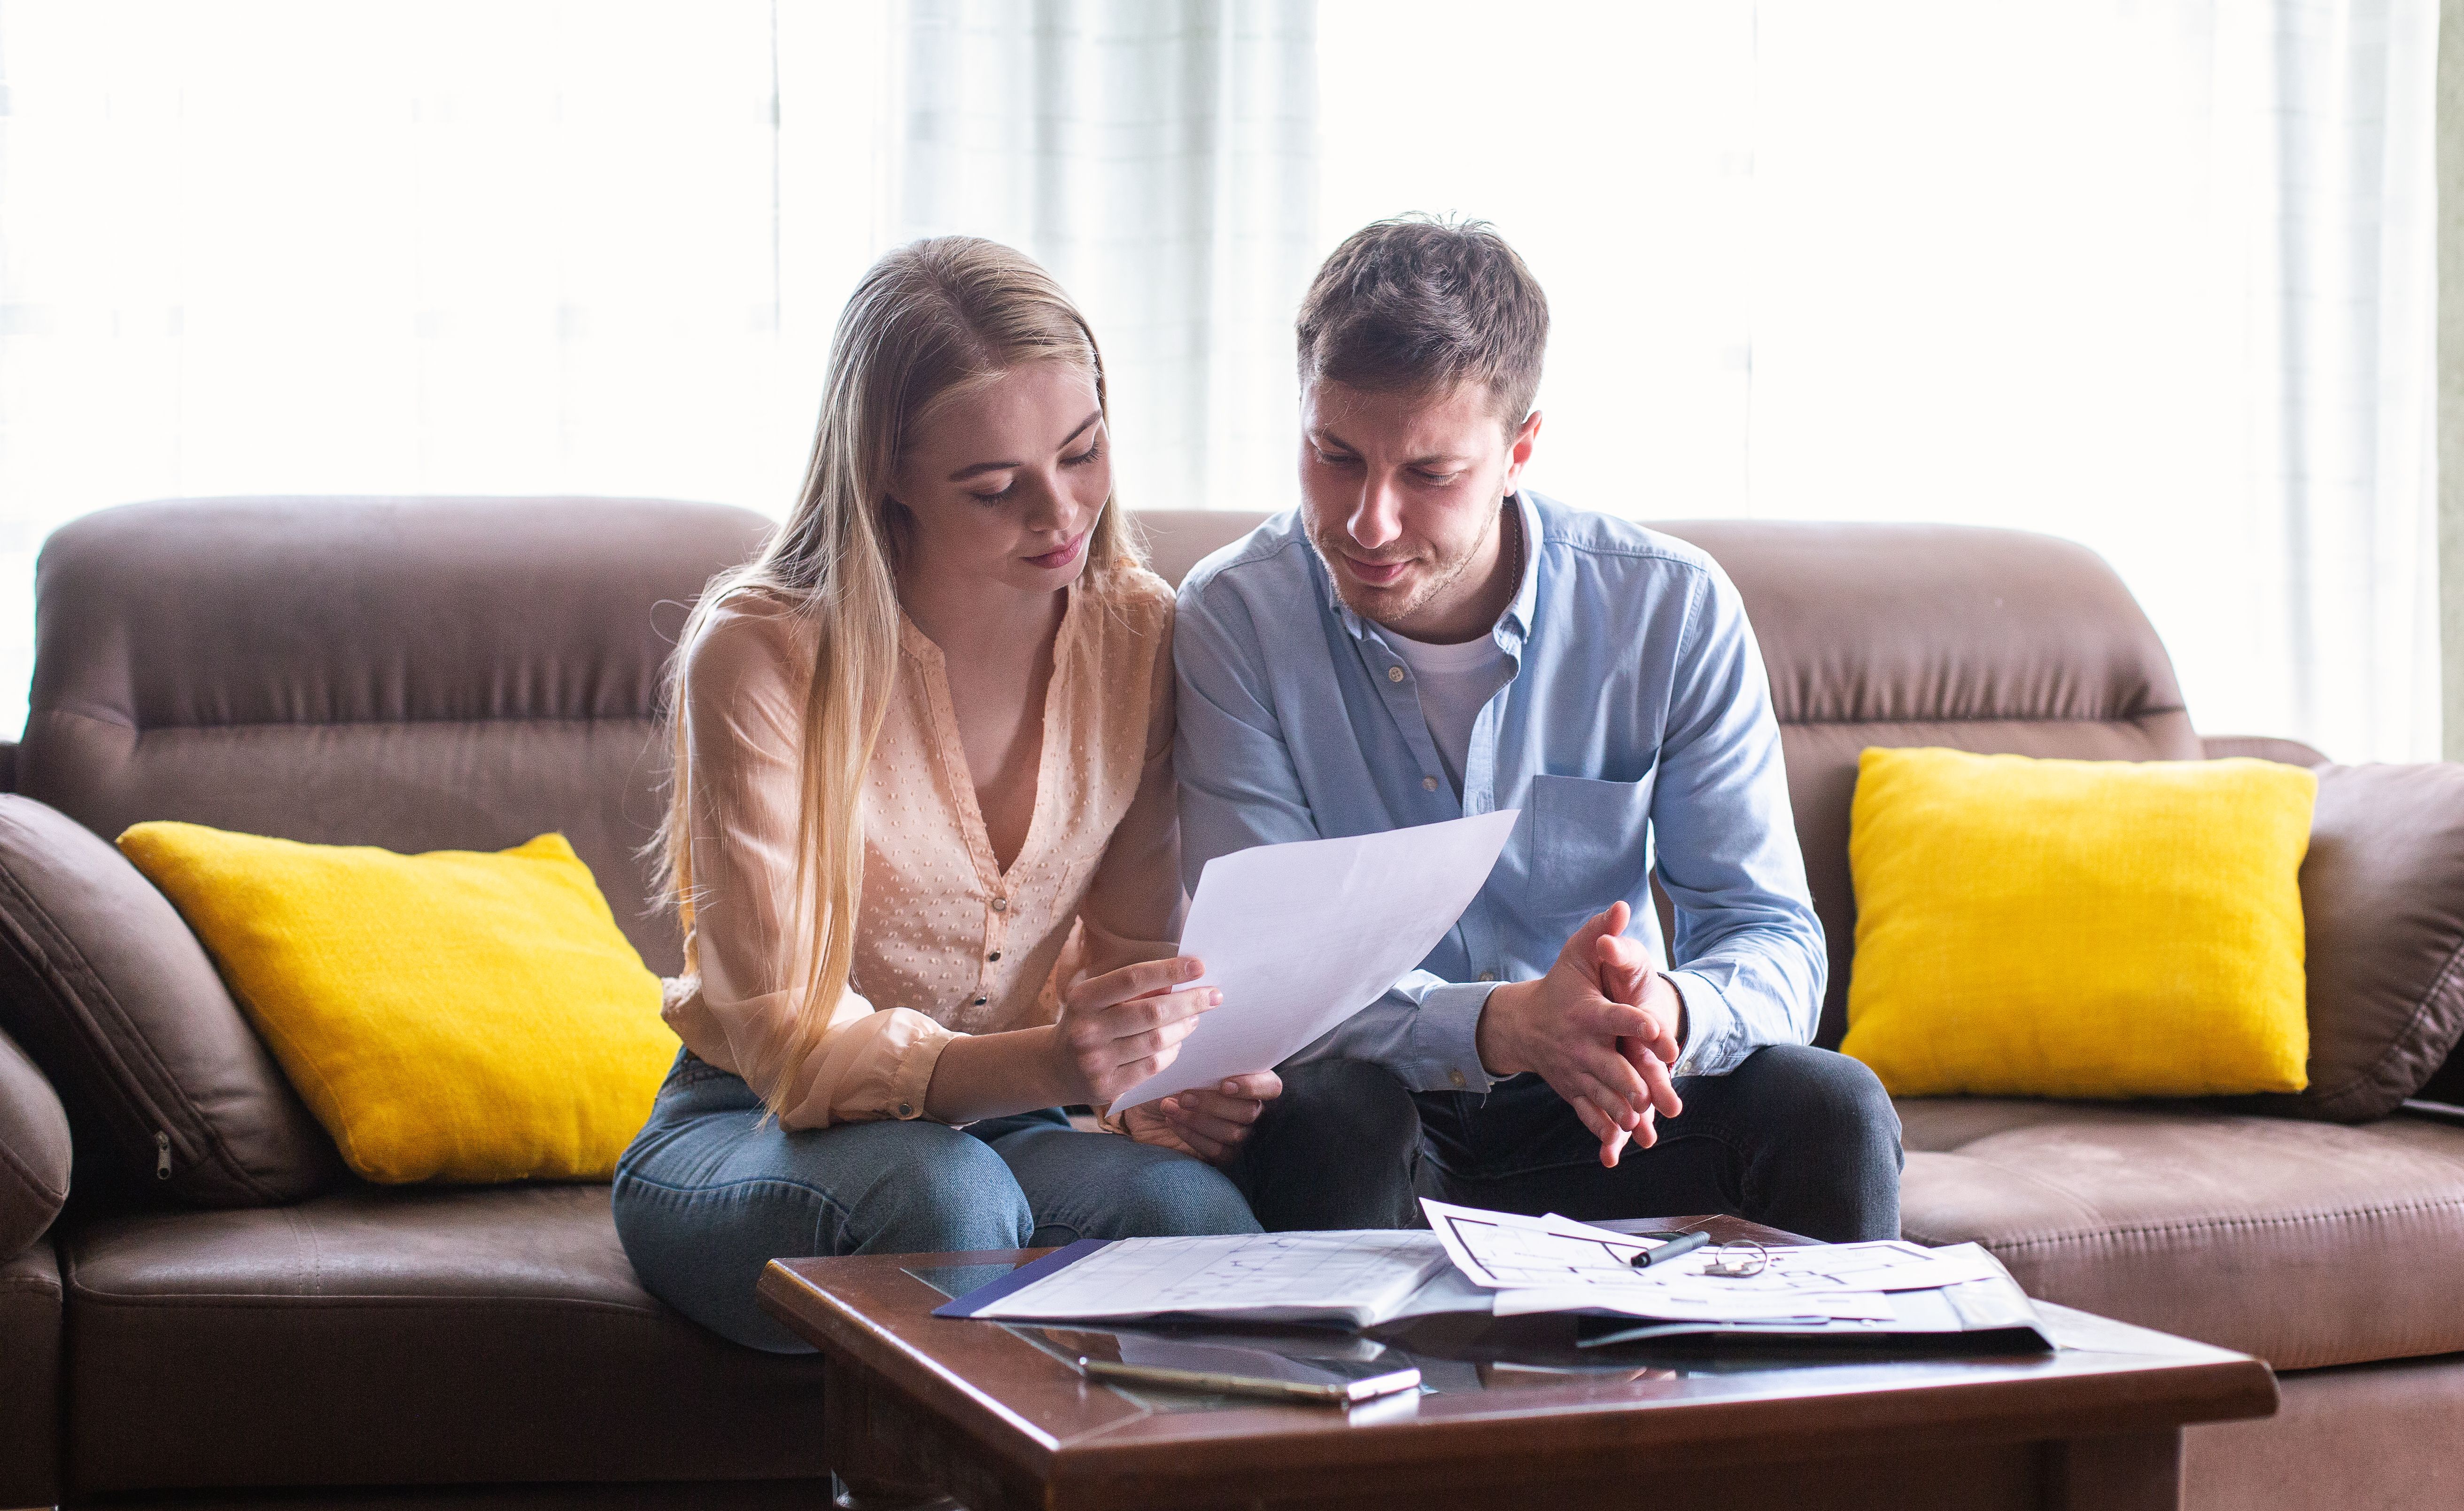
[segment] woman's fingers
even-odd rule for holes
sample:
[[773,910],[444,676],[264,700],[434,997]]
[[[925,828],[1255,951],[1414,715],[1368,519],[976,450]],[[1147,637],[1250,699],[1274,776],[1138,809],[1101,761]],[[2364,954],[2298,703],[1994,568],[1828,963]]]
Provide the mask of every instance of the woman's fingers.
[[1160,1102],[1165,1116],[1176,1133],[1200,1157],[1211,1162],[1221,1159],[1248,1136],[1248,1126],[1196,1108],[1181,1098],[1167,1098]]
[[1260,1103],[1279,1098],[1284,1087],[1279,1076],[1271,1071],[1259,1071],[1227,1078],[1216,1089],[1224,1097],[1242,1099]]
[[1258,1114],[1261,1105],[1255,1101],[1201,1092],[1186,1092],[1165,1100],[1167,1113],[1179,1127],[1194,1128],[1206,1137],[1221,1143],[1237,1143],[1245,1138]]
[[1136,998],[1096,1010],[1072,1011],[1067,1024],[1072,1042],[1089,1051],[1167,1029],[1177,1023],[1193,1023],[1196,1016],[1221,1003],[1221,991],[1213,988],[1202,988]]
[[1098,1011],[1152,994],[1168,991],[1203,974],[1203,962],[1194,957],[1176,957],[1133,965],[1083,981],[1070,992],[1070,1006],[1079,1012]]

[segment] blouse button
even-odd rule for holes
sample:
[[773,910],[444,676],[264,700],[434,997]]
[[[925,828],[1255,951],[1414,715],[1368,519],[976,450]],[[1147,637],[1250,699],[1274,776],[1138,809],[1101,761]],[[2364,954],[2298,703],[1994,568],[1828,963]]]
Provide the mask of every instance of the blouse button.
[[1401,666],[1390,666],[1387,674],[1389,681],[1398,683],[1405,679],[1405,672]]
[[1008,905],[1008,899],[998,897],[991,901],[992,908],[996,913],[1005,912]]
[[988,998],[982,995],[979,995],[974,1001],[975,1006],[983,1006],[987,1004]]
[[987,957],[990,962],[998,962],[1001,956],[1001,950],[992,950]]

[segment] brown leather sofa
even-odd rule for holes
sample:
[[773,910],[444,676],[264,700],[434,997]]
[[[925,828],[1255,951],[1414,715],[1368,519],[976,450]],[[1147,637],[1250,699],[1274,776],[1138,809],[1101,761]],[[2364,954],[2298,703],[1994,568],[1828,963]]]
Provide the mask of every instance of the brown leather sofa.
[[[636,849],[657,817],[654,720],[668,642],[708,575],[750,550],[764,522],[739,510],[638,500],[255,500],[136,505],[90,516],[55,535],[40,563],[34,705],[22,747],[1,753],[0,1019],[0,1505],[165,1503],[209,1490],[216,1504],[814,1505],[823,1496],[819,1368],[718,1344],[643,1293],[615,1243],[604,1188],[375,1189],[348,1177],[171,913],[99,837],[162,816],[315,841],[497,848],[555,828],[574,838],[654,969],[677,964],[671,925],[627,903],[647,890]],[[2391,1109],[2453,1050],[2464,980],[2464,791],[2455,767],[2328,769],[2305,887],[2311,935],[2314,1093],[2262,1105],[2110,1106],[1963,1100],[1905,1103],[1907,1229],[1927,1241],[1984,1240],[2039,1295],[2259,1353],[2283,1370],[2284,1408],[2274,1420],[2192,1431],[2188,1470],[2192,1506],[2464,1503],[2464,1128]],[[1811,876],[1835,954],[1825,1039],[1837,1040],[1854,927],[1844,849],[1855,756],[1866,744],[1924,744],[2125,760],[2214,755],[2192,730],[2161,646],[2119,582],[2086,551],[2036,537],[1925,526],[1675,525],[1720,559],[1745,592],[1771,671]],[[1148,514],[1158,567],[1172,577],[1256,517]],[[2316,753],[2277,743],[2247,751],[2315,764]]]

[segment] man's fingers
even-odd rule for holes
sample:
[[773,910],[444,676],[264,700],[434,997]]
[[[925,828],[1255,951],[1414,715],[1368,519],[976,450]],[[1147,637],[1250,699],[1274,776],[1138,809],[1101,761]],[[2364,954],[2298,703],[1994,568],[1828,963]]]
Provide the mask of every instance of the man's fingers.
[[1580,1030],[1588,1036],[1594,1034],[1610,1038],[1648,1038],[1658,1036],[1661,1030],[1658,1020],[1639,1007],[1612,1000],[1603,996],[1589,1003],[1588,1022]]
[[1567,940],[1561,947],[1560,962],[1570,961],[1587,970],[1595,965],[1595,941],[1600,937],[1621,933],[1630,920],[1632,910],[1620,900],[1602,912],[1591,916]]
[[1610,1141],[1622,1132],[1586,1098],[1568,1098],[1569,1104],[1588,1131],[1606,1147]]
[[1602,995],[1630,1008],[1639,1006],[1654,970],[1648,954],[1639,943],[1621,935],[1603,934],[1595,943],[1595,963]]
[[1603,1167],[1613,1168],[1617,1165],[1620,1154],[1633,1135],[1620,1127],[1610,1139],[1603,1141],[1599,1157]]
[[1630,1067],[1637,1072],[1646,1090],[1650,1106],[1663,1116],[1674,1117],[1683,1112],[1683,1101],[1675,1090],[1669,1069],[1658,1055],[1646,1052],[1638,1055],[1630,1053],[1624,1055]]
[[1565,1074],[1574,1084],[1563,1085],[1557,1078],[1549,1078],[1564,1096],[1582,1095],[1595,1089],[1603,1105],[1623,1104],[1631,1119],[1654,1101],[1643,1074],[1629,1057],[1614,1045],[1581,1045]]

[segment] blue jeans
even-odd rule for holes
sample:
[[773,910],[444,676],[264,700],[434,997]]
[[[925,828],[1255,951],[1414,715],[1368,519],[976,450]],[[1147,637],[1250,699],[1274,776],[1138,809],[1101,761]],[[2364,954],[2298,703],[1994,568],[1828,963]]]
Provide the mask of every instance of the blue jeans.
[[811,1351],[756,1302],[755,1284],[770,1257],[996,1250],[1066,1244],[1076,1239],[1258,1232],[1260,1227],[1236,1187],[1218,1169],[1191,1157],[1111,1134],[1078,1132],[1057,1107],[956,1127],[921,1120],[854,1122],[793,1131],[763,1116],[760,1100],[743,1079],[683,1052],[658,1095],[650,1119],[619,1162],[612,1193],[615,1226],[630,1261],[649,1291],[725,1338],[774,1353]]

